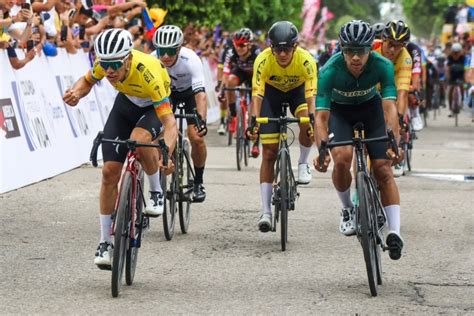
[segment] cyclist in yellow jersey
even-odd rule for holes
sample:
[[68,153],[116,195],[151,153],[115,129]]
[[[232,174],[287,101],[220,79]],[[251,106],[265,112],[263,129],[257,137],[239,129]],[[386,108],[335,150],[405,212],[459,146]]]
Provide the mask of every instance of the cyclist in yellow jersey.
[[[169,102],[170,88],[170,79],[163,65],[154,57],[132,49],[133,45],[132,36],[128,31],[120,29],[109,29],[100,34],[95,41],[95,50],[97,58],[92,70],[78,80],[72,88],[66,90],[63,98],[64,102],[71,106],[76,106],[81,98],[87,95],[98,81],[105,77],[119,92],[104,128],[104,137],[110,139],[132,139],[142,143],[149,143],[158,137],[159,133],[164,129],[164,139],[171,155],[175,146],[177,137],[177,125]],[[114,208],[122,167],[128,151],[124,146],[115,146],[111,144],[102,144],[102,151],[104,163],[102,170],[102,181],[100,193],[100,215],[101,237],[94,262],[100,269],[110,269],[111,264],[110,258],[113,247],[110,232],[112,222],[111,218]],[[167,170],[170,166],[162,166],[158,151],[154,148],[137,148],[137,154],[144,169],[149,177],[151,197],[147,204],[145,212],[152,216],[156,216],[163,212],[163,198],[157,199],[158,192],[163,194],[159,179],[159,172],[160,168]]]
[[[292,114],[297,117],[306,116],[310,113],[314,116],[314,100],[316,92],[317,74],[316,62],[312,55],[307,51],[297,47],[298,32],[296,27],[291,22],[281,21],[274,24],[269,31],[269,38],[272,46],[264,50],[255,60],[252,83],[252,104],[251,115],[266,117],[280,117],[282,113],[282,102],[289,103]],[[259,129],[263,151],[260,173],[260,181],[262,204],[262,211],[258,225],[261,232],[268,232],[271,228],[271,206],[272,184],[274,173],[274,165],[277,157],[279,138],[279,128],[277,124],[265,124]],[[300,154],[298,170],[298,183],[307,185],[311,179],[311,170],[307,161],[313,141],[309,135],[310,124],[300,124],[299,140],[300,144]],[[256,131],[249,128],[247,135],[252,138],[256,139]]]
[[402,116],[406,113],[408,106],[408,92],[411,84],[412,64],[412,59],[406,47],[410,39],[410,31],[403,21],[392,21],[387,23],[382,35],[382,41],[375,41],[372,49],[393,62],[395,69],[395,82],[397,89],[397,110],[400,116]]

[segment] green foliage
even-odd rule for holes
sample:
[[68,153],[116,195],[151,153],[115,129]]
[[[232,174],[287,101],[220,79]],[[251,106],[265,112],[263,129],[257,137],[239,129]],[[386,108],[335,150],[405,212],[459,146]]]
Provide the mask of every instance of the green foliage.
[[[288,20],[293,22],[299,28],[301,28],[302,22],[300,15],[304,0],[191,0],[148,0],[148,6],[156,5],[162,8],[166,8],[169,10],[165,23],[183,26],[190,22],[202,25],[213,27],[220,22],[225,29],[234,30],[246,26],[255,29],[267,30],[275,21],[282,20]],[[376,21],[379,17],[379,4],[384,0],[362,0],[358,1],[336,0],[322,0],[323,4],[327,3],[328,8],[336,15],[336,20],[349,13],[352,16],[372,22]],[[333,29],[333,33],[339,31],[336,21],[332,20],[330,25]]]
[[439,34],[443,23],[443,15],[449,6],[453,4],[460,4],[465,3],[465,0],[401,0],[404,8],[404,12],[408,19],[408,22],[414,33],[418,34],[422,36],[428,37],[434,34]]

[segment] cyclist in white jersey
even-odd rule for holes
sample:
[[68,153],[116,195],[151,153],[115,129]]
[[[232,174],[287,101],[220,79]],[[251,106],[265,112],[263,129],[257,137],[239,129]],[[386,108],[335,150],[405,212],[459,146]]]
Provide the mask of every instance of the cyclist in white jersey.
[[[206,123],[207,111],[207,99],[204,84],[204,74],[202,62],[196,53],[192,50],[182,46],[183,40],[183,33],[179,27],[172,25],[164,25],[157,29],[153,37],[153,43],[157,50],[151,54],[160,59],[165,66],[172,81],[171,91],[171,100],[173,104],[173,109],[176,110],[176,106],[183,102],[185,106],[185,114],[192,114],[195,108],[202,119]],[[203,184],[203,175],[207,154],[207,150],[204,138],[207,132],[206,126],[203,126],[203,132],[198,132],[197,128],[188,128],[188,136],[192,146],[192,150],[191,154],[195,171],[193,198],[193,202],[204,202],[206,195]],[[192,120],[187,120],[187,125],[193,125],[196,123]]]

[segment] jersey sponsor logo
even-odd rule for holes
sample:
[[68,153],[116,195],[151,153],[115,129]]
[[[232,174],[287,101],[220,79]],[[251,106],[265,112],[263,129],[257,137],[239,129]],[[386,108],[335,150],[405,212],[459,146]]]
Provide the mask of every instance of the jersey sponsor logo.
[[266,59],[265,61],[265,59],[261,61],[257,68],[256,76],[256,80],[257,84],[259,84],[261,79],[261,74],[262,70],[261,70],[265,64]]
[[149,84],[154,78],[154,77],[151,72],[147,69],[146,69],[143,74],[144,78],[145,81]]
[[186,77],[187,74],[176,74],[177,77],[180,78]]
[[142,88],[142,86],[137,84],[129,83],[128,85],[132,87],[135,87]]
[[157,92],[159,96],[160,99],[163,98],[163,97],[160,91],[160,88],[157,84],[154,88],[155,92]]
[[406,65],[411,64],[411,58],[408,58],[408,56],[405,60],[405,64],[408,64]]
[[[375,89],[375,87],[372,87],[372,88],[365,90],[347,91],[343,91],[333,88],[334,91],[339,94],[345,97],[359,97],[367,95]],[[319,95],[317,96],[322,96],[320,95]]]
[[141,72],[143,72],[145,69],[144,63],[143,65],[140,61],[137,65],[136,69]]
[[306,69],[307,72],[309,76],[310,75],[313,73],[313,69],[309,61],[307,59],[303,64]]
[[189,60],[189,58],[185,56],[181,55],[180,54],[180,59],[185,60],[185,61]]

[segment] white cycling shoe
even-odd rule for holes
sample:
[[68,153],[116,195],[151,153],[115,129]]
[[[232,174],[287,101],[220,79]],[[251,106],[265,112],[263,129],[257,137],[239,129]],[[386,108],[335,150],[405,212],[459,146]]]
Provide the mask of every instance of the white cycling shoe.
[[298,183],[301,184],[306,185],[304,184],[309,184],[312,178],[311,169],[308,163],[298,164]]
[[146,207],[144,211],[144,214],[152,217],[156,217],[162,215],[164,210],[164,196],[163,192],[154,192],[150,191],[150,198],[147,203]]
[[341,212],[341,218],[339,228],[340,232],[346,236],[351,236],[356,234],[356,227],[354,209],[353,207],[351,208],[343,208]]
[[270,231],[272,228],[272,215],[267,213],[263,213],[260,217],[259,221],[258,222],[258,227],[260,231],[265,233],[266,232]]
[[421,131],[423,128],[424,127],[422,118],[419,116],[414,116],[411,120],[413,128],[416,132]]

